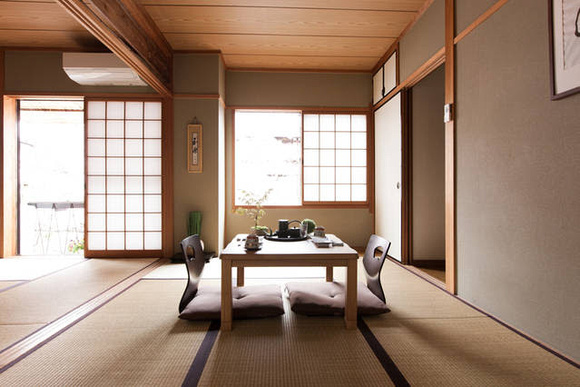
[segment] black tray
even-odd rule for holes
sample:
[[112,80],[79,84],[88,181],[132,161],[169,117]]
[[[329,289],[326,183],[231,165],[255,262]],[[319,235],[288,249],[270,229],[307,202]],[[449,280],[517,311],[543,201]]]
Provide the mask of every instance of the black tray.
[[307,236],[299,237],[289,237],[281,238],[277,236],[279,235],[266,235],[264,238],[268,240],[275,241],[288,242],[295,241],[299,241],[307,239]]

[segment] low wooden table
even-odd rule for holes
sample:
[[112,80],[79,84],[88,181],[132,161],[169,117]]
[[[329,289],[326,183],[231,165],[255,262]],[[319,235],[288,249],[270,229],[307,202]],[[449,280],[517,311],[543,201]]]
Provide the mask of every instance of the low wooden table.
[[[357,265],[358,253],[346,244],[327,248],[318,248],[309,240],[289,242],[271,241],[264,239],[262,247],[259,251],[245,251],[244,246],[246,234],[238,234],[219,255],[222,261],[221,302],[221,330],[229,332],[232,328],[232,267],[238,268],[237,286],[244,286],[244,267],[260,267],[311,266],[327,267],[326,281],[333,281],[333,266],[345,266],[347,270],[345,310],[345,323],[347,329],[356,329],[357,323]],[[327,235],[331,239],[338,239],[333,235]]]

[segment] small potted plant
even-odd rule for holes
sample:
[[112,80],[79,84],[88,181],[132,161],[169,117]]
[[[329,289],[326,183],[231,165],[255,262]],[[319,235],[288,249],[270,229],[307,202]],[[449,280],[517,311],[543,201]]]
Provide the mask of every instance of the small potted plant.
[[263,208],[263,204],[267,199],[272,190],[273,189],[268,189],[262,196],[258,197],[253,193],[243,190],[241,200],[243,207],[236,208],[236,214],[245,215],[251,218],[254,224],[251,228],[256,235],[263,236],[268,234],[269,228],[259,224],[260,220],[266,213]]

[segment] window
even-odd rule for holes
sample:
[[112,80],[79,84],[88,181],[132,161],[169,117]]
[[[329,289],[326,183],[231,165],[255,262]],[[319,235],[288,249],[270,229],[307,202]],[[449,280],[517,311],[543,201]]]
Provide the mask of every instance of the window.
[[235,151],[235,170],[234,175],[235,205],[244,205],[241,201],[244,192],[250,192],[257,196],[261,196],[271,189],[266,205],[291,206],[337,203],[347,205],[367,205],[367,114],[352,114],[338,113],[334,114],[288,111],[278,111],[236,110],[234,115],[235,135],[234,141]]

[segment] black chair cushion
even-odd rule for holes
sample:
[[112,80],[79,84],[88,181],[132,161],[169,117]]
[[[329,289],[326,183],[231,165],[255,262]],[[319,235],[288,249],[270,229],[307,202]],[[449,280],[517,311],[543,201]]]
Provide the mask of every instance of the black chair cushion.
[[[234,319],[257,318],[272,317],[284,314],[284,310],[282,296],[279,285],[257,285],[255,286],[236,287],[232,288],[232,311]],[[198,290],[197,294],[187,305],[180,314],[179,317],[183,319],[194,320],[217,320],[221,319],[221,289],[217,287],[205,287],[201,286]]]
[[[295,282],[286,284],[292,311],[296,313],[311,316],[334,315],[338,316],[344,315],[345,297],[345,284],[336,282]],[[359,282],[357,289],[358,315],[375,315],[385,313],[390,311],[386,305],[363,284]]]

